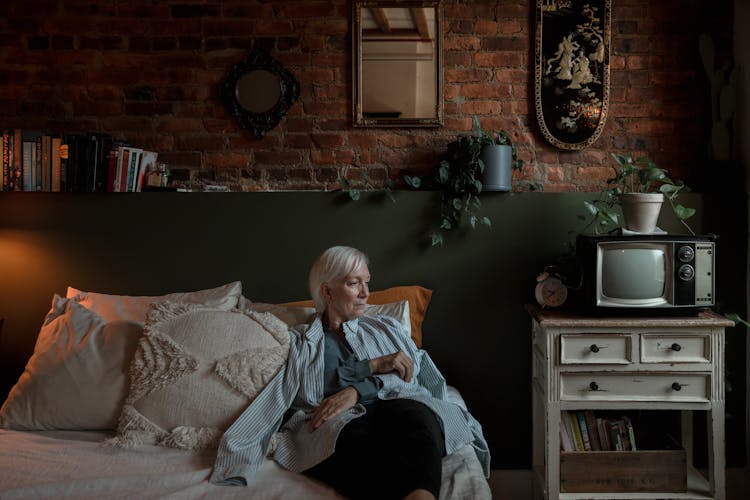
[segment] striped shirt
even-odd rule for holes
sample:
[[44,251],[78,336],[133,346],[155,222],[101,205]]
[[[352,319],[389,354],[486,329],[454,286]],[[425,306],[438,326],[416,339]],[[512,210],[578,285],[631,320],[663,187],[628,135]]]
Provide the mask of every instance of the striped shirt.
[[[286,365],[278,372],[265,388],[223,435],[210,481],[222,484],[245,484],[268,456],[288,470],[301,472],[321,462],[333,453],[338,433],[349,421],[366,413],[365,407],[358,404],[325,423],[312,433],[308,427],[311,413],[324,397],[324,335],[321,321],[319,317],[310,325],[303,325],[291,330],[290,352]],[[406,382],[395,373],[374,375],[382,381],[382,387],[377,394],[380,399],[407,398],[421,402],[433,410],[443,424],[446,452],[449,454],[468,444],[472,445],[487,477],[489,477],[490,454],[480,425],[467,410],[447,399],[447,386],[445,380],[425,350],[418,349],[395,319],[385,316],[364,316],[344,323],[343,328],[346,340],[359,360],[364,360],[402,351],[414,361],[414,372],[410,382]],[[285,414],[290,407],[293,413],[281,427]]]

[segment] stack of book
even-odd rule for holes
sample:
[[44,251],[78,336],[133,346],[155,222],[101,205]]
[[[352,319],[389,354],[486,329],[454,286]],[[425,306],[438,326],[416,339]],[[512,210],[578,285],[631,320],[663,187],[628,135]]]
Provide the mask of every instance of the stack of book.
[[615,418],[597,417],[592,410],[580,410],[576,411],[561,411],[560,430],[561,451],[637,451],[634,429],[630,418],[626,416]]
[[27,130],[3,130],[0,142],[0,156],[2,163],[0,182],[3,191],[133,192],[141,190],[145,172],[156,167],[157,153],[115,142],[111,136],[97,133],[56,135]]

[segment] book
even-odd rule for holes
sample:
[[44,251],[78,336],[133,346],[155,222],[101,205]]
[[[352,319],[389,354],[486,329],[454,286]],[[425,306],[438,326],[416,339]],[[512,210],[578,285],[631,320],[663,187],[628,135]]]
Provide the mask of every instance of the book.
[[50,164],[51,176],[50,187],[50,191],[55,192],[61,192],[61,165],[60,150],[62,141],[60,137],[54,136],[51,139]]
[[130,161],[130,148],[126,146],[120,147],[120,154],[118,160],[118,170],[117,179],[115,187],[115,192],[126,192],[127,188],[127,178]]
[[604,419],[600,417],[596,417],[596,423],[600,439],[601,449],[604,451],[611,451],[612,449],[609,438],[606,428],[604,424]]
[[127,173],[126,187],[125,191],[130,192],[135,191],[136,179],[137,181],[139,166],[140,168],[140,161],[143,150],[139,148],[131,147],[130,152],[129,165]]
[[576,411],[575,415],[578,421],[580,431],[585,451],[591,451],[591,446],[588,429],[584,413],[583,411]]
[[566,451],[576,451],[572,441],[565,424],[565,419],[563,414],[560,420],[560,436],[561,450]]
[[566,413],[571,425],[575,446],[577,451],[585,451],[585,447],[582,436],[580,428],[579,422],[574,412],[568,411]]
[[51,190],[51,136],[46,134],[41,136],[41,190],[46,192]]
[[7,130],[2,132],[2,160],[3,182],[3,191],[10,191],[14,190],[14,178],[11,169],[11,141],[12,141],[10,133]]
[[629,449],[633,451],[637,451],[634,429],[631,421],[629,417],[623,416],[622,418],[625,428],[627,434],[627,438],[629,443]]
[[155,151],[143,150],[134,191],[141,192],[144,183],[145,175],[150,171],[156,170],[156,162],[159,154]]
[[22,176],[22,138],[21,129],[15,129],[13,132],[12,149],[11,166],[14,178],[14,190],[19,191],[23,189]]
[[594,414],[593,410],[584,410],[584,414],[590,442],[592,452],[593,451],[599,451],[603,448],[601,446],[599,433]]

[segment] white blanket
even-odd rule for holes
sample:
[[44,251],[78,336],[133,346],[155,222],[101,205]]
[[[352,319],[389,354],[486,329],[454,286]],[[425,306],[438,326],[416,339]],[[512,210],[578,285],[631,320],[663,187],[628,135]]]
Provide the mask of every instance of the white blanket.
[[[65,431],[27,432],[0,430],[0,500],[25,499],[157,499],[228,499],[235,498],[272,499],[334,499],[341,498],[330,488],[303,476],[283,469],[270,460],[265,463],[246,487],[234,486],[219,486],[209,483],[208,479],[215,459],[216,450],[187,451],[155,446],[142,446],[133,451],[105,446],[100,442],[111,434],[99,432]],[[446,499],[491,499],[491,494],[479,462],[470,445],[445,458],[443,462],[443,483],[440,497]]]

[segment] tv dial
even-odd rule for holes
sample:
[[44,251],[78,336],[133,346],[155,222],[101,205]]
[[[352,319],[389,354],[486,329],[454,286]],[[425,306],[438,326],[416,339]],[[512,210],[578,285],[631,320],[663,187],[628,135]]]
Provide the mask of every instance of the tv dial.
[[695,270],[692,266],[688,264],[684,264],[678,269],[678,274],[681,280],[686,281],[690,281],[694,278]]
[[685,262],[690,262],[694,260],[695,256],[695,252],[692,246],[684,245],[678,249],[678,257],[680,261]]

